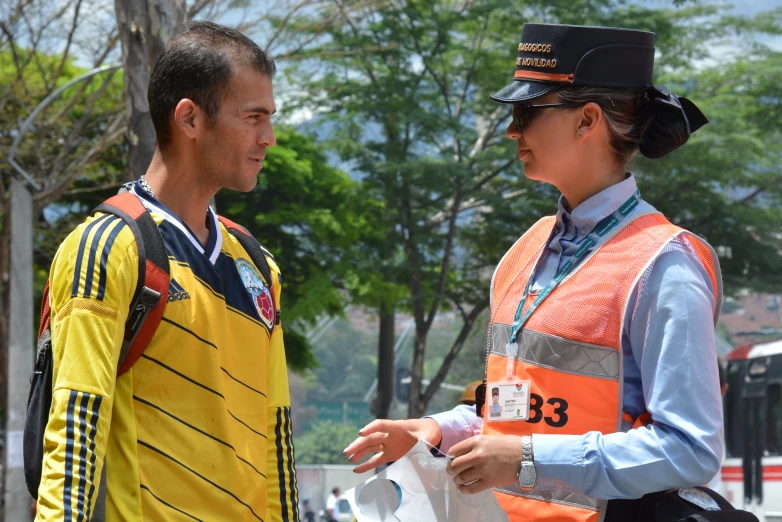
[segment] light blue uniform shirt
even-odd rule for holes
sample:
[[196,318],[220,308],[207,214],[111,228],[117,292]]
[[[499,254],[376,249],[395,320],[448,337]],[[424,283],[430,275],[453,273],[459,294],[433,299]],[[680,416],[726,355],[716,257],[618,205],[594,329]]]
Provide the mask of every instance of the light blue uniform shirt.
[[[623,390],[624,410],[635,418],[645,411],[651,413],[654,424],[624,433],[603,434],[593,431],[580,436],[548,434],[532,435],[538,487],[568,489],[601,499],[637,498],[651,492],[705,484],[719,471],[723,444],[723,418],[718,376],[713,311],[716,297],[710,277],[687,242],[673,241],[646,271],[631,294],[623,329]],[[533,292],[538,292],[550,282],[559,267],[573,255],[581,243],[601,220],[619,208],[638,188],[631,174],[626,180],[595,195],[569,213],[561,197],[557,216],[560,232],[549,243],[534,283]],[[453,410],[432,416],[442,428],[441,450],[446,452],[455,444],[480,432],[484,420],[476,416],[474,407],[460,406]],[[626,219],[656,211],[647,203],[642,201]]]

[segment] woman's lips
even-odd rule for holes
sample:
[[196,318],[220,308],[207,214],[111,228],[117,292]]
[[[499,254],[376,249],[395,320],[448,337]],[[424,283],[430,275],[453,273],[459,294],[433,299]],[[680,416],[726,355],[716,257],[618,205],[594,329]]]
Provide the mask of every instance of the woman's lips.
[[531,151],[527,149],[519,149],[517,150],[519,159],[523,161],[530,156],[531,156]]

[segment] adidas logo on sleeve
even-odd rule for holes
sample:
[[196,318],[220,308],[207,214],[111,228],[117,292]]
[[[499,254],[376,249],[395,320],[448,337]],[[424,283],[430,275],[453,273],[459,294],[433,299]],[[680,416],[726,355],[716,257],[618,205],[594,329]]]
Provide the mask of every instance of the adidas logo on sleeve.
[[175,301],[179,301],[183,300],[190,299],[190,295],[176,280],[172,278],[170,282],[168,297],[168,302],[170,303]]

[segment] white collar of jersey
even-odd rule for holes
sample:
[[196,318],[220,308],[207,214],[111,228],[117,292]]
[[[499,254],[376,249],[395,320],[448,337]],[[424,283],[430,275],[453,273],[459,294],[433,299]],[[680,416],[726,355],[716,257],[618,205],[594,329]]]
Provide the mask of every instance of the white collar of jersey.
[[211,207],[208,207],[207,213],[208,219],[211,219],[211,225],[209,228],[209,237],[206,250],[192,231],[181,219],[168,209],[160,202],[140,186],[138,182],[132,186],[132,192],[139,198],[146,209],[159,214],[168,222],[180,230],[189,240],[198,251],[208,257],[209,261],[214,265],[216,262],[222,247],[222,234],[220,230],[219,221],[216,214]]

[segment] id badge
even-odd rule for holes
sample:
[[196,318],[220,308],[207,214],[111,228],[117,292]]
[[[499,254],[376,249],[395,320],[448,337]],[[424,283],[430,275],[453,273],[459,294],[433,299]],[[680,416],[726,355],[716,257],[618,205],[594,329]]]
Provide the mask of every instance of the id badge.
[[521,421],[529,419],[530,403],[530,380],[515,380],[505,380],[498,382],[488,383],[486,391],[486,419],[491,422],[506,421]]

